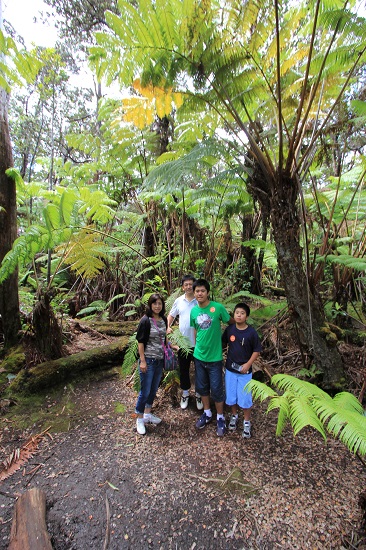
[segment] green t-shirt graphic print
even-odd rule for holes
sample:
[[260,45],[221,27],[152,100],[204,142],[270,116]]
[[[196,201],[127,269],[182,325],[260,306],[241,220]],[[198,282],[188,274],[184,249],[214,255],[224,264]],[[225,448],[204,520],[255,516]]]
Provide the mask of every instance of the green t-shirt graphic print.
[[196,306],[192,309],[190,317],[190,325],[196,329],[196,342],[193,356],[202,361],[211,362],[222,361],[221,323],[228,323],[230,316],[223,305],[216,302],[210,301],[208,305],[204,308]]

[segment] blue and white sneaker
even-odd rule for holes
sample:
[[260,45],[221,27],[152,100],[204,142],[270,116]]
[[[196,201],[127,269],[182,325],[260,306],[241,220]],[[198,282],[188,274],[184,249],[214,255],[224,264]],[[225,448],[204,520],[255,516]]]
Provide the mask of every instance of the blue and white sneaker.
[[236,430],[237,429],[238,417],[234,415],[231,415],[229,423],[228,430],[232,432]]
[[242,437],[248,439],[251,437],[251,422],[249,421],[245,421],[244,424],[243,428]]
[[207,416],[205,412],[199,417],[199,418],[196,423],[196,428],[201,429],[203,428],[212,421],[212,416]]
[[217,436],[221,437],[224,436],[224,435],[226,431],[226,426],[225,421],[223,418],[219,418],[217,421],[217,432],[216,430]]

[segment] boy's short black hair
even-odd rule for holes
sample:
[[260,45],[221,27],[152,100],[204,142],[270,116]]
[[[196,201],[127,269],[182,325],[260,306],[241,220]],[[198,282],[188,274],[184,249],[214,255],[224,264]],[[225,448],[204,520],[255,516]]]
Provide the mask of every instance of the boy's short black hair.
[[244,309],[247,315],[248,318],[250,314],[250,308],[246,303],[242,302],[237,304],[236,304],[234,308],[234,314],[236,310],[240,308],[240,309]]
[[187,275],[183,275],[181,282],[181,286],[183,286],[184,282],[191,280],[194,284],[195,280],[196,280],[194,276],[190,274],[185,274]]
[[211,291],[210,290],[210,286],[209,282],[205,279],[201,278],[194,281],[193,285],[193,289],[194,291],[197,286],[202,286],[206,288],[207,292]]

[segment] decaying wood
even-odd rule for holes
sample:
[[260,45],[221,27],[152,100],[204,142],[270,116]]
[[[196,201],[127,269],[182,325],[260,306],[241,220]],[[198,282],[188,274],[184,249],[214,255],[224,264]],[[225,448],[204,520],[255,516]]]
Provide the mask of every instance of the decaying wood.
[[105,335],[119,337],[126,335],[130,335],[134,333],[137,327],[138,321],[122,321],[124,322],[116,321],[100,321],[96,320],[82,321],[83,320],[77,321],[74,320],[70,322],[76,330],[80,330],[82,332],[88,332],[100,335]]
[[52,547],[49,535],[47,531],[45,516],[46,512],[46,500],[45,493],[37,488],[32,488],[21,496],[16,502],[12,526],[10,536],[10,543],[7,550],[52,550]]
[[117,365],[121,365],[128,345],[129,336],[125,336],[114,343],[80,352],[69,356],[41,363],[29,369],[22,370],[15,378],[10,387],[10,391],[16,393],[33,393],[45,389],[59,385],[79,375],[86,370],[105,370]]

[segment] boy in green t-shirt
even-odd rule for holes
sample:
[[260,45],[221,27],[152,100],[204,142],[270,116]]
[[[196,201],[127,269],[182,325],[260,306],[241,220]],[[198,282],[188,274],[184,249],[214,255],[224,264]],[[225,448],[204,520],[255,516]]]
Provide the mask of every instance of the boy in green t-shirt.
[[191,311],[190,318],[190,325],[194,328],[196,336],[196,342],[193,355],[195,364],[196,390],[201,396],[204,407],[204,412],[195,424],[198,429],[204,428],[212,419],[212,414],[210,406],[210,393],[215,403],[217,414],[217,436],[223,436],[226,430],[225,420],[223,412],[224,404],[224,393],[222,372],[223,366],[221,336],[221,323],[230,323],[234,322],[222,304],[210,300],[208,296],[210,289],[210,284],[204,279],[198,279],[193,283],[194,295],[198,303]]

